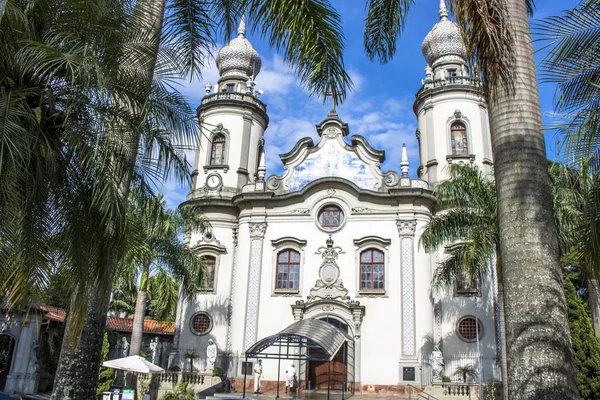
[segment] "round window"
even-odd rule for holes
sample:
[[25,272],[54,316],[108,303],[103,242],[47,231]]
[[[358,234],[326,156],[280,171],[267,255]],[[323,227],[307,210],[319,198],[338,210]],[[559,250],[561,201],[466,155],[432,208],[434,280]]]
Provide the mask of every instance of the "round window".
[[208,313],[202,312],[198,312],[192,317],[191,322],[191,328],[194,333],[198,335],[204,335],[210,332],[212,328],[212,320]]
[[464,317],[459,321],[457,330],[460,338],[465,341],[471,342],[476,341],[477,337],[481,338],[482,330],[482,326],[481,321],[477,322],[475,318],[471,316],[466,316],[468,317]]
[[317,218],[319,226],[324,230],[329,231],[334,231],[340,229],[344,222],[344,214],[342,210],[339,206],[335,205],[326,205],[319,210]]

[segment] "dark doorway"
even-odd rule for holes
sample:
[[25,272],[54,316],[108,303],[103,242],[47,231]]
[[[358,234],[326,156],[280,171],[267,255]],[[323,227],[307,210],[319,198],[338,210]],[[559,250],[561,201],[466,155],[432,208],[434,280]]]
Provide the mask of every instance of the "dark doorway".
[[[308,361],[308,372],[307,377],[310,382],[310,388],[316,390],[328,390],[328,380],[330,383],[329,388],[332,390],[342,390],[344,384],[348,379],[347,374],[348,346],[346,341],[331,360],[331,365],[326,361]],[[348,332],[348,325],[338,319],[328,316],[319,319],[332,325],[346,333]],[[314,349],[308,349],[311,353],[315,351]]]
[[10,369],[14,350],[15,340],[13,337],[6,334],[0,334],[0,391],[3,391],[5,387],[7,377],[10,372]]

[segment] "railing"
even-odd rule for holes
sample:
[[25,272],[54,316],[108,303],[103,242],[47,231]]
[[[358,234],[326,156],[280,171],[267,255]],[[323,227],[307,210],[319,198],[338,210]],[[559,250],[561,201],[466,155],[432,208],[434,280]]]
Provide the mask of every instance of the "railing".
[[263,111],[266,112],[267,108],[265,104],[250,94],[237,92],[219,92],[209,95],[205,96],[202,100],[201,104],[204,105],[211,102],[221,100],[225,100],[242,101],[251,103],[255,105]]
[[444,383],[442,384],[444,396],[470,396],[472,388],[476,392],[477,390],[474,384],[460,383]]
[[412,393],[414,390],[417,394],[418,398],[421,398],[429,400],[440,400],[433,396],[427,393],[423,390],[416,387],[410,384],[406,385],[410,388],[411,392],[409,396],[409,399],[413,398],[412,397]]
[[[479,357],[467,354],[465,355],[456,355],[444,357],[444,367],[441,374],[449,378],[453,381],[451,382],[461,383],[465,380],[472,382],[477,382],[478,378],[477,372],[480,367],[481,381],[485,383],[490,380],[501,381],[501,376],[499,362],[496,358]],[[424,386],[433,384],[433,375],[430,361],[426,358],[422,361],[421,368],[421,384]]]
[[452,76],[439,79],[431,80],[424,80],[421,89],[417,92],[417,96],[424,90],[439,88],[451,87],[457,85],[468,86],[472,87],[477,88],[481,86],[481,80],[466,76]]

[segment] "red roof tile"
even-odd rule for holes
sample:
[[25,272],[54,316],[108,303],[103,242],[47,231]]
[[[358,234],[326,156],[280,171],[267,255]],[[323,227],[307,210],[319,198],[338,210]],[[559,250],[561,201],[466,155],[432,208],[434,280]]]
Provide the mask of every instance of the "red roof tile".
[[[144,320],[144,325],[143,332],[151,334],[160,334],[173,335],[174,333],[175,327],[173,322],[164,322],[153,320]],[[133,319],[109,316],[107,319],[107,327],[112,330],[124,332],[131,332],[133,325]],[[44,318],[60,322],[64,321],[66,316],[66,312],[64,309],[56,307],[43,305],[45,306],[40,306],[40,309],[45,312]]]

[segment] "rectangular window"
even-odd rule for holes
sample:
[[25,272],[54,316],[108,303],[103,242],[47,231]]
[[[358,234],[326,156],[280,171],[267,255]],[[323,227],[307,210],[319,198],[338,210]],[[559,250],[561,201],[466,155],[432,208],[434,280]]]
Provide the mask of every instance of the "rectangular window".
[[276,290],[292,290],[297,291],[299,288],[299,278],[300,256],[299,252],[292,250],[284,250],[277,254],[277,275]]
[[242,375],[252,375],[253,373],[253,362],[246,362],[242,361]]
[[227,92],[234,92],[235,90],[235,84],[227,84]]
[[471,276],[467,271],[465,271],[461,268],[459,273],[457,274],[455,284],[455,294],[458,296],[478,296],[480,291],[480,280],[476,277]]
[[205,274],[204,279],[202,283],[202,290],[214,290],[215,271],[216,263],[216,258],[212,256],[204,256],[203,260],[205,268]]
[[457,78],[456,80],[457,74],[457,70],[455,69],[448,69],[447,72],[448,78],[447,80],[449,84],[457,83]]
[[364,250],[360,255],[360,290],[367,291],[373,290],[374,291],[385,291],[385,275],[384,253],[376,249]]

